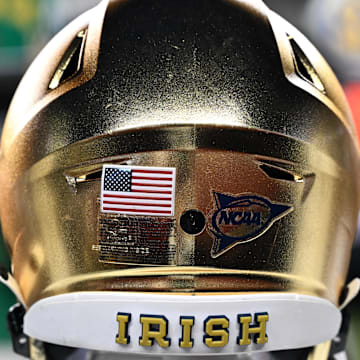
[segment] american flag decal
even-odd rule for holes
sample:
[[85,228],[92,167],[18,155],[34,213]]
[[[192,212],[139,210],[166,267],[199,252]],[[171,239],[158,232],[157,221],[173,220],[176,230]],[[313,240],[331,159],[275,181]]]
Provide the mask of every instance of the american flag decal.
[[104,213],[110,213],[134,215],[167,216],[174,216],[174,205],[176,168],[158,167],[120,166],[116,165],[103,165],[101,184],[101,211]]

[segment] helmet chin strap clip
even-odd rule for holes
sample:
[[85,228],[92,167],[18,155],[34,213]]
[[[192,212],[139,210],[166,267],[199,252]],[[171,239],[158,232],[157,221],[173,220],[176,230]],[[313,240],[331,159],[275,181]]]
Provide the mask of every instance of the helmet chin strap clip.
[[11,307],[8,312],[7,319],[9,329],[13,347],[14,352],[18,354],[26,357],[30,357],[29,337],[23,333],[23,319],[26,311],[25,309],[26,307],[17,282],[15,279],[1,263],[0,265],[0,283],[2,283],[9,288],[14,295],[15,295],[19,302]]
[[332,360],[345,360],[347,359],[346,348],[346,342],[349,331],[350,325],[350,320],[351,318],[350,313],[347,309],[343,309],[342,312],[343,318],[341,328],[337,337],[331,341],[330,355],[329,359]]
[[30,358],[30,353],[29,338],[23,331],[23,320],[25,313],[25,309],[22,304],[18,303],[10,308],[7,315],[8,329],[9,329],[13,347],[14,352],[18,354]]

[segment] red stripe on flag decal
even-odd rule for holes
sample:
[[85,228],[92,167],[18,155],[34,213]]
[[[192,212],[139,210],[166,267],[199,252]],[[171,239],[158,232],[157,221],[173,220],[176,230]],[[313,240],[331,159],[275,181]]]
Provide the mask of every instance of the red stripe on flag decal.
[[133,176],[132,179],[137,180],[152,180],[159,181],[157,180],[162,181],[172,181],[172,178],[160,178],[154,177],[138,176]]
[[[171,207],[171,204],[167,204],[147,203],[139,203],[123,202],[105,201],[103,201],[104,204],[121,205],[126,205],[143,206],[160,207]],[[119,209],[117,210],[121,210],[123,209]]]
[[171,189],[172,185],[171,184],[167,185],[169,184],[151,184],[137,183],[133,182],[132,185],[133,186],[137,186],[154,187],[170,187]]
[[158,191],[152,190],[148,190],[136,189],[132,189],[131,193],[132,192],[136,192],[134,193],[138,192],[143,193],[152,193],[150,194],[154,193],[157,194],[155,193],[162,194],[167,194],[171,195],[173,193],[170,191],[166,191],[156,190]]
[[122,195],[111,195],[105,194],[104,197],[109,198],[114,198],[127,199],[146,200],[159,200],[170,201],[172,200],[171,197],[158,197],[144,196],[140,196]]
[[112,208],[104,207],[103,210],[110,211],[118,212],[121,210],[122,212],[141,213],[147,213],[164,214],[171,215],[171,211],[152,210],[136,209],[124,209]]
[[153,170],[148,170],[136,169],[132,169],[132,173],[134,174],[137,173],[154,174],[162,174],[171,175],[174,173],[171,171]]

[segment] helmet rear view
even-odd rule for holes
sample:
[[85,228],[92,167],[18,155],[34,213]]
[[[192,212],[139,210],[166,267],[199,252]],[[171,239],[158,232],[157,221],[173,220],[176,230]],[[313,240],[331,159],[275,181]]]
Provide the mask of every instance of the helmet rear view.
[[[104,2],[75,21],[55,37],[34,62],[20,85],[9,110],[2,138],[0,171],[2,228],[12,259],[13,273],[28,311],[25,317],[25,331],[34,338],[63,345],[111,351],[162,354],[231,354],[241,352],[268,351],[312,346],[333,338],[339,329],[341,318],[338,308],[348,266],[359,206],[358,151],[353,127],[340,85],[323,58],[299,32],[259,1],[233,0],[129,0]],[[93,336],[84,334],[91,327]]]

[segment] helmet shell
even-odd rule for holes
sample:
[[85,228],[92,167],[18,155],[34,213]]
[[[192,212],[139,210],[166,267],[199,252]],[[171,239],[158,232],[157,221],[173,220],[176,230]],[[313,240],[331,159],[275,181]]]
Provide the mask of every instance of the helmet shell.
[[[354,237],[359,204],[358,155],[354,129],[340,84],[321,55],[299,32],[259,1],[207,0],[156,1],[130,0],[104,2],[72,23],[55,37],[33,63],[20,85],[9,110],[2,138],[0,169],[2,227],[11,255],[14,274],[28,306],[42,298],[74,291],[108,291],[217,292],[236,293],[282,291],[319,296],[337,304],[344,283]],[[99,203],[101,196],[101,172],[104,164],[176,168],[175,209],[170,235],[164,238],[166,251],[151,258],[115,252],[109,258],[101,251],[102,231],[111,232],[115,229],[102,227],[103,220],[112,216],[101,213]],[[188,234],[179,221],[187,210],[201,211],[206,223],[199,233]],[[252,221],[240,223],[245,211],[241,202],[246,198],[264,209],[249,211]],[[253,214],[260,211],[267,219],[258,224]],[[75,71],[70,72],[68,65],[75,66]]]

